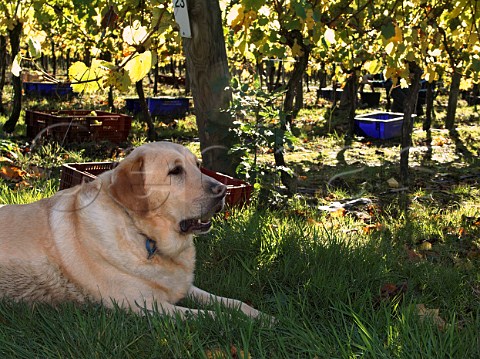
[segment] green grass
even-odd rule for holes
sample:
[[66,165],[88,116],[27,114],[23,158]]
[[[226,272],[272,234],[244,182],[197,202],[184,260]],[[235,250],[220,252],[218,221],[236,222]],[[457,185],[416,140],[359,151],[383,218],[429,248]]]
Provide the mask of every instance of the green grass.
[[[37,357],[60,358],[153,358],[157,357],[196,358],[207,357],[207,353],[230,353],[231,345],[255,358],[464,358],[475,357],[478,350],[479,307],[470,287],[478,280],[478,269],[461,270],[441,259],[437,262],[426,259],[417,262],[407,260],[398,236],[403,228],[395,232],[396,223],[381,232],[370,235],[345,234],[344,225],[332,230],[321,224],[331,221],[350,226],[356,224],[348,218],[330,219],[325,216],[315,218],[319,222],[311,223],[307,217],[291,214],[250,210],[233,212],[227,220],[218,219],[213,233],[196,238],[198,253],[197,285],[214,293],[239,298],[276,317],[277,323],[272,326],[247,319],[238,313],[213,306],[219,316],[216,320],[206,317],[184,321],[166,318],[157,313],[144,317],[118,310],[109,310],[93,304],[79,307],[69,304],[54,308],[43,305],[28,306],[3,302],[0,306],[0,353],[5,357],[26,358]],[[438,308],[447,325],[442,330],[431,320],[421,320],[414,306],[421,303],[430,308]],[[408,281],[408,289],[404,295],[378,301],[381,287],[386,283]],[[413,233],[418,234],[422,229],[412,228]],[[196,305],[190,301],[185,301],[187,305]]]
[[[387,179],[398,176],[398,141],[375,141],[356,139],[346,144],[341,131],[325,133],[326,123],[322,110],[312,109],[301,112],[298,122],[300,142],[285,155],[300,176],[300,186],[312,194],[287,200],[282,197],[273,205],[256,192],[253,204],[241,210],[232,210],[216,219],[214,228],[209,234],[195,238],[197,253],[196,285],[212,293],[239,299],[276,318],[275,325],[246,318],[239,313],[216,306],[209,308],[217,312],[218,318],[202,317],[183,321],[156,313],[140,316],[118,309],[107,309],[95,303],[78,306],[66,303],[55,308],[45,305],[30,305],[0,301],[0,357],[9,358],[242,358],[322,358],[476,358],[480,350],[478,331],[480,327],[480,201],[478,150],[478,116],[469,108],[459,108],[458,136],[440,128],[443,108],[439,108],[431,145],[417,123],[411,159],[410,213],[406,216],[398,209],[399,194],[388,187]],[[13,181],[0,179],[0,204],[29,203],[55,193],[59,183],[59,166],[65,162],[116,160],[124,155],[127,145],[137,146],[145,142],[143,126],[135,122],[130,142],[119,147],[100,143],[64,146],[48,144],[31,149],[22,137],[0,138],[0,156],[10,155],[16,165],[28,172],[27,186],[19,186]],[[186,145],[198,154],[198,143],[190,141],[195,135],[193,117],[170,125],[159,125],[163,139],[184,139]],[[372,204],[338,214],[319,210],[320,205],[359,196],[371,198]],[[438,311],[438,315],[423,317],[418,305]],[[271,165],[273,155],[263,151],[258,160]],[[198,307],[197,303],[185,298],[181,305]],[[40,167],[42,175],[34,176],[32,165]]]

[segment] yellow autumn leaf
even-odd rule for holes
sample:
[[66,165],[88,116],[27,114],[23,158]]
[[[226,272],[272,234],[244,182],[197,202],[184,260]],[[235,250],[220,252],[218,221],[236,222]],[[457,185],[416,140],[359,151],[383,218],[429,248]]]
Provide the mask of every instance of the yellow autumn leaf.
[[244,16],[244,8],[239,4],[235,4],[234,7],[233,5],[227,15],[227,24],[232,28],[234,28],[243,24]]
[[128,73],[131,80],[134,83],[143,79],[148,73],[151,69],[152,61],[152,56],[150,51],[146,51],[135,55],[128,61],[124,68]]
[[[394,80],[392,81],[396,81],[396,76],[395,78],[396,70],[396,69],[392,67],[387,67],[384,71],[384,76],[386,79],[391,78]],[[393,85],[394,87],[396,83],[394,83]]]
[[452,19],[456,18],[462,12],[463,8],[463,7],[456,4],[456,6],[454,6],[452,11],[448,14],[449,18]]
[[310,17],[306,19],[306,23],[307,27],[308,30],[312,30],[314,28],[315,24],[314,18]]
[[426,241],[425,241],[421,243],[418,248],[420,249],[418,250],[424,251],[428,251],[432,249],[432,244],[430,242]]
[[122,37],[125,42],[130,45],[136,45],[140,44],[144,41],[147,36],[147,31],[146,27],[142,26],[140,22],[141,21],[135,20],[131,26],[127,26],[125,27],[123,32]]
[[437,48],[433,50],[428,50],[428,54],[433,57],[437,57],[441,55],[442,52],[441,49]]
[[121,70],[111,71],[109,73],[109,77],[106,78],[110,80],[109,86],[110,85],[111,85],[117,88],[120,92],[124,92],[128,91],[129,88],[132,83],[132,82],[128,73],[128,72],[123,69],[119,69]]
[[400,186],[399,182],[394,178],[393,177],[387,180],[388,187],[389,186],[391,188],[399,188]]
[[40,57],[42,53],[41,44],[36,38],[32,38],[32,37],[28,39],[28,44],[29,52],[32,58],[36,59]]
[[462,90],[466,91],[470,89],[474,84],[472,79],[468,79],[462,78],[459,89]]
[[294,57],[301,56],[303,55],[303,51],[299,44],[298,45],[296,38],[292,47],[292,54]]
[[71,86],[73,91],[78,93],[82,92],[87,93],[92,93],[100,89],[103,81],[103,78],[106,74],[107,70],[103,64],[104,62],[97,59],[93,59],[90,67],[86,66],[84,63],[79,61],[74,63],[68,70],[69,78],[72,82]]
[[397,43],[401,42],[403,39],[402,31],[398,25],[395,25],[395,35],[389,40],[396,43]]
[[336,43],[335,32],[333,29],[329,28],[328,27],[324,34],[325,41],[326,41],[329,46]]
[[12,75],[16,77],[20,77],[20,72],[22,71],[21,62],[22,57],[20,53],[18,53],[15,57],[13,61],[11,71]]
[[[469,37],[468,43],[469,47],[475,47],[478,43],[478,35],[476,33],[472,32]],[[478,45],[477,48],[478,50]]]
[[250,23],[251,22],[257,19],[257,12],[253,10],[251,10],[245,15],[250,19]]
[[423,321],[427,318],[430,318],[433,322],[438,328],[438,329],[443,330],[446,328],[447,324],[444,319],[440,317],[439,313],[439,309],[431,309],[427,308],[424,304],[417,304],[416,307],[417,311],[417,315],[418,315],[421,321]]
[[385,52],[390,56],[392,56],[396,48],[394,42],[390,42],[386,45],[385,50]]
[[294,61],[288,61],[284,63],[284,67],[285,71],[289,72],[292,71],[293,71],[294,65]]
[[346,213],[347,212],[345,208],[340,208],[332,212],[330,212],[330,216],[333,217],[345,217]]
[[403,89],[405,89],[409,87],[409,85],[406,79],[402,77],[400,80],[400,87]]
[[71,81],[76,81],[80,79],[88,69],[84,62],[78,61],[72,64],[68,70],[68,74]]
[[372,60],[366,62],[363,67],[366,70],[371,74],[376,74],[380,72],[382,64],[377,60]]

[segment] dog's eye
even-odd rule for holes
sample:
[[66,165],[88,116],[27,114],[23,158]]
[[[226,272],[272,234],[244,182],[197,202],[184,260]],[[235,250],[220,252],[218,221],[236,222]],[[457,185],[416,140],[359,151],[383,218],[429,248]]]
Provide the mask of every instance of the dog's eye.
[[176,166],[169,171],[168,175],[181,175],[183,173],[183,169],[182,166],[176,165],[178,166]]

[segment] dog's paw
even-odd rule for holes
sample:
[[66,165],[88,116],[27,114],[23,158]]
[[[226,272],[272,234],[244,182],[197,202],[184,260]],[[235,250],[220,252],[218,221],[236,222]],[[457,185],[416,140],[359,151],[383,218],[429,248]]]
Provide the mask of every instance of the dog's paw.
[[256,318],[262,323],[260,324],[270,327],[276,326],[278,323],[278,322],[277,318],[268,314],[261,312],[260,316]]
[[279,321],[274,317],[258,310],[244,303],[242,303],[241,309],[243,313],[250,317],[251,318],[258,320],[262,323],[267,324],[265,325],[272,326],[274,325]]

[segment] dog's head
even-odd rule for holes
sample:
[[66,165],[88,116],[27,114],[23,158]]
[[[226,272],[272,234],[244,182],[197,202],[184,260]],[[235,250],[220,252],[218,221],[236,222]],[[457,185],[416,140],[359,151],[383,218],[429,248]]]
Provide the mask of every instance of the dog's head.
[[153,221],[167,221],[169,227],[181,234],[205,233],[210,229],[212,216],[223,208],[226,194],[226,186],[214,179],[201,173],[199,160],[187,149],[180,145],[167,142],[157,142],[144,145],[136,149],[123,160],[113,171],[111,183],[108,190],[113,199],[133,215]]

